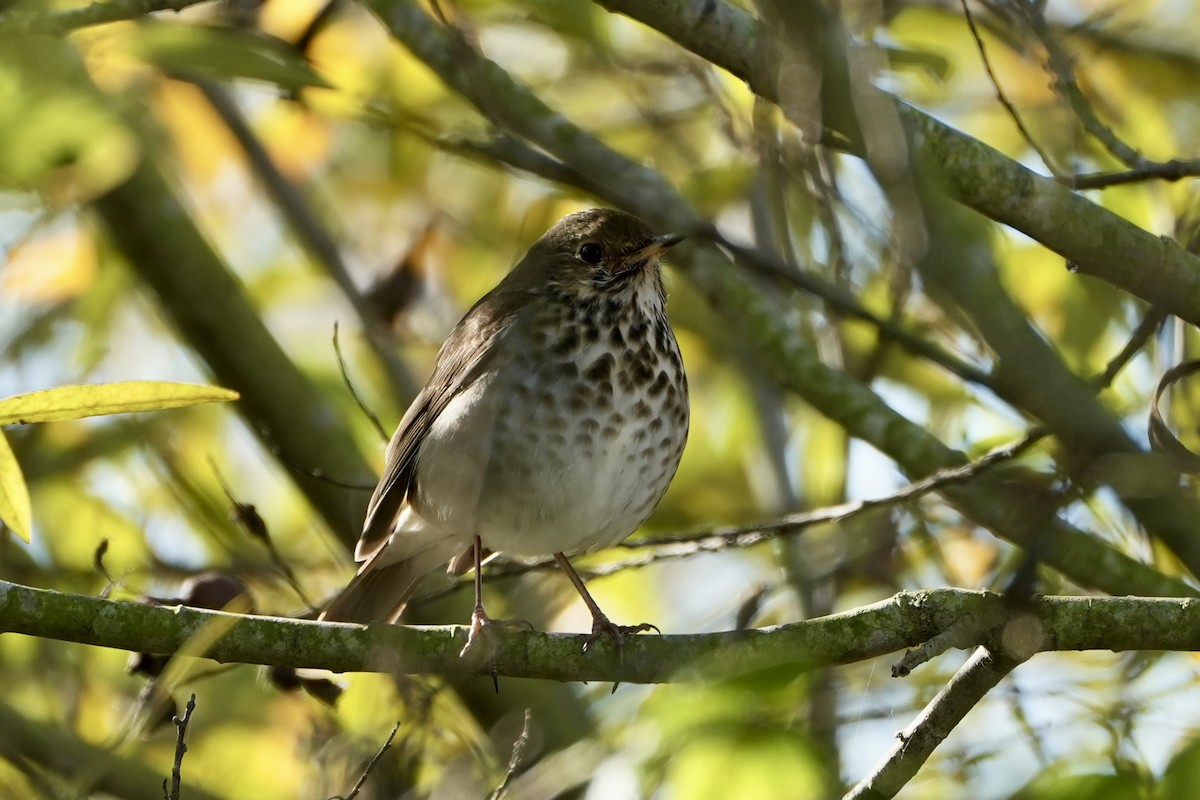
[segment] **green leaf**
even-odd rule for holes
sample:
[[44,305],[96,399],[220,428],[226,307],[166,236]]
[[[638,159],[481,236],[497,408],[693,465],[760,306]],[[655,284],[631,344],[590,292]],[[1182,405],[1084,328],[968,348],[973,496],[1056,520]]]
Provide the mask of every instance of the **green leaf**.
[[18,462],[1,429],[0,430],[0,520],[26,542],[30,542],[30,534],[32,522],[31,504],[27,488]]
[[67,386],[21,394],[0,400],[0,425],[7,424],[56,421],[111,414],[150,411],[214,402],[225,402],[238,399],[238,393],[223,388],[189,384],[152,381],[132,381],[104,384]]
[[198,77],[224,80],[241,78],[266,82],[291,90],[307,87],[330,88],[330,84],[314,71],[303,56],[283,41],[253,31],[188,24],[149,23],[141,25],[133,40],[133,50],[143,59],[166,71],[180,74],[185,77]]

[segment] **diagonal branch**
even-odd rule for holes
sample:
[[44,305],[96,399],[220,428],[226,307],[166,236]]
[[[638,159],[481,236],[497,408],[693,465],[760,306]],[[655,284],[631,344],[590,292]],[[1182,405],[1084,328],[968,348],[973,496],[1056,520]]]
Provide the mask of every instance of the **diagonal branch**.
[[844,800],[881,800],[893,797],[913,778],[935,749],[978,702],[1023,660],[1003,654],[994,654],[985,647],[980,647],[949,682],[906,729],[896,735],[896,744],[872,772],[844,796]]

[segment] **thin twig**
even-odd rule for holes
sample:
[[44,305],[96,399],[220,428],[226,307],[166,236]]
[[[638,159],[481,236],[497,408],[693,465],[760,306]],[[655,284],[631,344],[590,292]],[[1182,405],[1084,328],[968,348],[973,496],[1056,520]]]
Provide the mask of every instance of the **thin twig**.
[[338,795],[329,800],[354,800],[362,789],[376,765],[389,750],[402,722],[398,721],[382,746],[368,763],[350,792],[345,797]]
[[339,340],[339,329],[337,321],[334,321],[332,342],[339,370],[344,383],[355,402],[363,413],[370,421],[382,440],[387,443],[389,436],[377,417],[360,396],[348,374],[346,364],[341,351]]
[[264,520],[258,513],[254,505],[240,502],[235,498],[212,457],[209,456],[209,464],[218,482],[233,508],[232,519],[241,525],[251,536],[264,544],[270,560],[299,598],[311,609],[315,608],[305,593],[294,572],[275,545]]
[[184,756],[188,749],[185,741],[188,725],[196,704],[196,695],[192,693],[186,705],[183,718],[175,717],[171,718],[177,729],[177,738],[169,792],[167,779],[163,780],[164,799],[169,800],[179,800],[181,787],[181,767]]
[[508,766],[501,782],[490,795],[488,800],[501,800],[507,791],[508,787],[520,764],[523,752],[528,743],[530,730],[531,710],[526,708],[524,712],[524,718],[522,730],[514,742]]
[[1115,132],[1101,121],[1080,88],[1076,79],[1072,60],[1050,29],[1042,11],[1042,4],[1033,0],[1020,0],[1016,5],[1030,29],[1035,34],[1047,53],[1046,67],[1054,78],[1055,88],[1066,101],[1079,121],[1087,132],[1104,146],[1106,150],[1125,166],[1135,170],[1143,169],[1149,162],[1134,149],[1122,141]]
[[1020,663],[1019,659],[1004,654],[996,655],[981,646],[952,679],[905,730],[897,734],[897,742],[881,762],[861,782],[845,795],[844,800],[877,800],[894,797],[911,779],[928,759],[934,750],[977,703]]
[[1187,178],[1200,176],[1200,159],[1173,159],[1165,162],[1145,161],[1136,168],[1126,171],[1096,173],[1059,178],[1060,182],[1076,190],[1096,189],[1150,180],[1164,180],[1172,182]]
[[985,45],[969,6],[968,0],[960,0],[966,22],[975,42],[983,66],[995,91],[997,98],[1009,114],[1022,136],[1054,176],[1059,176],[1063,174],[1051,159],[1048,153],[1041,148],[1028,129],[1014,105],[1010,102],[1001,86],[997,76],[993,70]]
[[1098,390],[1107,389],[1127,363],[1140,351],[1160,327],[1167,316],[1167,311],[1155,306],[1148,309],[1124,346],[1108,363],[1103,372],[1093,378],[1092,385]]

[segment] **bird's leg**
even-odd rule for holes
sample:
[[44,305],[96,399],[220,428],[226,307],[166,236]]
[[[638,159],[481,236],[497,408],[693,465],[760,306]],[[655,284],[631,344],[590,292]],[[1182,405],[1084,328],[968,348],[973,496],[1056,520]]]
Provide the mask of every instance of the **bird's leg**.
[[[495,620],[488,616],[483,606],[483,584],[482,577],[483,547],[480,537],[476,535],[473,548],[475,605],[472,614],[467,643],[460,653],[460,657],[465,658],[469,656],[480,639],[485,639],[489,656],[494,655],[495,643],[492,637],[494,629],[521,626],[527,626],[532,630],[533,626],[525,620]],[[496,682],[495,668],[493,664],[493,681]]]
[[584,652],[603,636],[609,637],[616,647],[619,662],[622,658],[625,635],[652,630],[661,633],[656,626],[646,623],[630,626],[622,626],[612,623],[599,607],[588,591],[583,581],[562,552],[553,554],[556,560],[582,598],[593,617],[592,631],[584,645]]

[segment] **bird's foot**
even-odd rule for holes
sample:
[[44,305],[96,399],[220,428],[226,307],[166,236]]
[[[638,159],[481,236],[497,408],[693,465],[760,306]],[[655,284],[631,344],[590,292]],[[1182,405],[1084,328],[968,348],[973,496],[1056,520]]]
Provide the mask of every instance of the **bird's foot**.
[[626,636],[652,630],[660,634],[662,633],[654,624],[646,623],[629,626],[616,625],[605,616],[601,614],[594,617],[592,632],[586,640],[582,651],[587,652],[591,646],[603,637],[608,637],[614,644],[617,650],[619,661],[623,655],[624,641]]
[[603,637],[607,637],[612,640],[617,652],[617,666],[618,678],[613,685],[610,693],[614,693],[620,684],[620,675],[623,664],[624,642],[626,636],[652,630],[660,634],[660,630],[652,624],[646,623],[630,626],[624,626],[613,624],[603,613],[594,617],[592,632],[584,643],[583,650],[585,654],[591,646]]
[[460,658],[485,658],[491,662],[491,674],[496,691],[499,691],[496,667],[494,661],[497,644],[495,638],[496,631],[512,628],[523,627],[534,630],[533,625],[526,620],[516,619],[493,619],[487,615],[482,606],[477,605],[473,611],[466,644],[460,652]]

